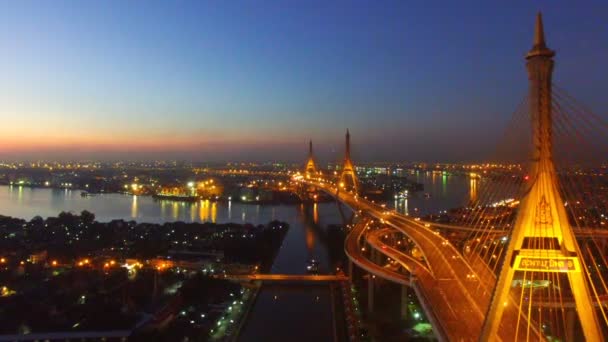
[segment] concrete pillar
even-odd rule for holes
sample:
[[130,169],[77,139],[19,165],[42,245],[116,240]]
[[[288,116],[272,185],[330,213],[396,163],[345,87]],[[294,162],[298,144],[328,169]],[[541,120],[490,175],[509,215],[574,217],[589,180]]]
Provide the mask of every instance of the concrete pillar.
[[367,247],[370,249],[370,260],[374,263],[375,263],[376,257],[376,255],[377,251],[373,248],[370,246]]
[[377,251],[377,250],[372,248],[372,255],[371,253],[372,258],[372,262],[378,265],[382,265],[382,260],[383,256],[381,252]]
[[386,259],[385,255],[380,252],[378,252],[377,255],[377,264],[382,266],[386,260]]
[[368,278],[368,313],[372,313],[374,310],[374,276],[370,274]]
[[406,320],[408,319],[409,313],[408,307],[409,301],[409,295],[408,297],[409,291],[409,287],[402,284],[401,289],[401,319]]
[[576,322],[577,316],[576,309],[572,308],[566,308],[566,320],[565,335],[566,333],[565,340],[568,341],[575,341],[576,337],[575,332]]

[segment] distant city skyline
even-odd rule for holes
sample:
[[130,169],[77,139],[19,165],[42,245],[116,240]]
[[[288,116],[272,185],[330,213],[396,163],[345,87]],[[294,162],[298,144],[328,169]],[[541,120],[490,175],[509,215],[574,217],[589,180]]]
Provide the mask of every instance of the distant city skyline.
[[604,1],[589,1],[584,4],[564,1],[515,2],[500,6],[476,1],[452,3],[358,2],[240,2],[235,4],[189,1],[176,3],[103,1],[99,2],[56,1],[52,3],[21,1],[3,4],[0,11],[0,110],[3,114],[0,129],[0,160],[58,159],[63,160],[138,160],[169,159],[203,161],[305,161],[309,139],[313,140],[316,154],[322,163],[341,160],[346,128],[351,129],[354,161],[473,161],[483,159],[491,148],[489,141],[503,133],[512,113],[528,90],[524,56],[532,45],[533,15],[539,10],[543,11],[548,44],[557,52],[554,83],[561,85],[602,117],[608,116],[604,82],[608,71],[608,30],[605,24],[608,6]]

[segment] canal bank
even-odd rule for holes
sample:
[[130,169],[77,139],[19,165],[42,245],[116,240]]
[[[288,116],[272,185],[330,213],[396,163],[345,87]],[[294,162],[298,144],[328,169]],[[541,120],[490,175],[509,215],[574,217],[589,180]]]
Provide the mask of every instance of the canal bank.
[[234,334],[227,340],[231,342],[236,342],[241,334],[243,328],[247,322],[250,316],[250,313],[255,304],[262,285],[262,283],[258,281],[251,284],[253,291],[250,299],[246,302],[246,306]]

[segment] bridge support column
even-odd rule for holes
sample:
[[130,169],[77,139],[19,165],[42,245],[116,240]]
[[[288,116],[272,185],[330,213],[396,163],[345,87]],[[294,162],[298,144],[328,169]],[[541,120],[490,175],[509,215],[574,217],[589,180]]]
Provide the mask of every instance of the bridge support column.
[[409,313],[409,287],[402,284],[401,289],[401,308],[400,312],[401,316],[401,319],[406,320],[408,319]]
[[382,257],[383,257],[382,253],[381,253],[375,249],[370,247],[371,249],[371,258],[372,262],[378,265],[381,265],[382,261]]
[[375,280],[373,275],[369,274],[368,281],[368,313],[372,313],[374,310],[374,280]]
[[565,314],[566,318],[565,335],[565,340],[568,341],[575,341],[576,337],[575,333],[576,321],[577,316],[576,309],[572,308],[565,308],[566,312]]

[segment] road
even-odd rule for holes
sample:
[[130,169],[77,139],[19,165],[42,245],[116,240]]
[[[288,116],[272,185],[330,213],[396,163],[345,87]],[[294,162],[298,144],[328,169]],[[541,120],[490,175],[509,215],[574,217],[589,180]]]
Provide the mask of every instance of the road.
[[364,219],[356,224],[351,230],[345,241],[345,253],[350,260],[359,267],[369,273],[396,283],[407,286],[411,285],[409,276],[402,274],[376,264],[371,261],[362,253],[359,241],[369,224],[370,219]]
[[395,230],[390,228],[385,228],[383,229],[375,230],[367,234],[365,239],[368,244],[374,249],[392,259],[396,261],[408,271],[413,274],[418,274],[424,271],[433,274],[426,264],[403,252],[381,241],[382,237],[395,232]]
[[233,274],[235,275],[228,274],[224,275],[217,275],[213,277],[217,278],[240,281],[274,281],[297,282],[317,282],[340,281],[344,281],[349,279],[344,275],[315,275],[313,274],[309,275],[287,274]]

